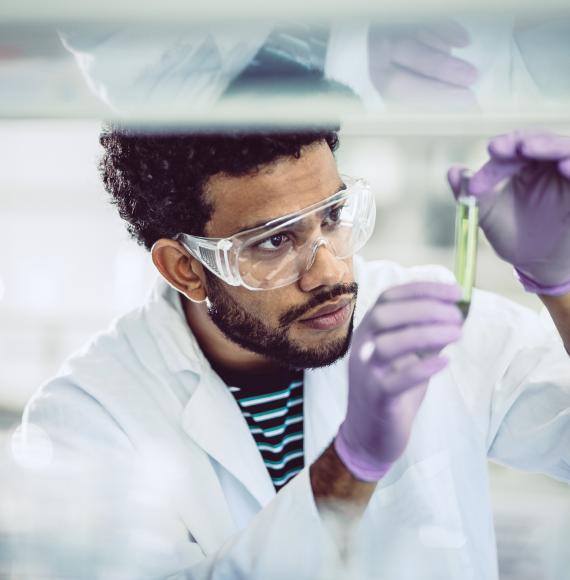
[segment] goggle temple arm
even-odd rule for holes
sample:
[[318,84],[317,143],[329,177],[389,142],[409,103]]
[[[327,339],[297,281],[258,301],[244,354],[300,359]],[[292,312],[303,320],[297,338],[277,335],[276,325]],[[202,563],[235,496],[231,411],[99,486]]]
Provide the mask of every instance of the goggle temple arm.
[[214,274],[230,285],[236,286],[240,285],[240,280],[232,271],[229,258],[229,252],[232,247],[232,243],[229,239],[211,240],[192,236],[184,234],[180,234],[175,237],[175,240],[181,243],[187,251],[203,265]]
[[241,285],[241,279],[238,272],[233,273],[232,264],[230,258],[230,252],[233,248],[234,245],[230,239],[222,239],[217,243],[216,260],[220,274],[223,280],[227,283],[233,286],[237,286]]

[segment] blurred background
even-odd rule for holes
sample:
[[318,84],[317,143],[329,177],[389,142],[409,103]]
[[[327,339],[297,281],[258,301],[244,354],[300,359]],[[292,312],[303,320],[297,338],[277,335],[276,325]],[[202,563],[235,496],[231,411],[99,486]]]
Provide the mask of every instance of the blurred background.
[[[451,164],[459,162],[475,169],[485,160],[488,137],[516,128],[541,127],[570,136],[570,8],[563,2],[519,3],[516,11],[499,10],[500,3],[479,3],[477,12],[466,2],[440,2],[413,12],[393,2],[327,6],[333,22],[320,21],[324,2],[308,6],[293,2],[304,31],[298,35],[299,24],[272,20],[281,16],[259,2],[245,2],[238,13],[230,4],[215,2],[201,11],[172,0],[153,10],[129,3],[108,13],[106,3],[78,8],[57,2],[7,3],[0,5],[0,444],[4,446],[32,392],[57,371],[64,359],[109,325],[113,318],[143,303],[156,278],[147,252],[130,240],[115,208],[109,204],[97,171],[101,119],[117,119],[156,129],[301,125],[341,120],[341,146],[337,155],[341,172],[368,179],[375,191],[378,214],[374,236],[362,253],[365,257],[394,260],[407,265],[435,263],[453,268],[454,203],[444,175]],[[490,465],[502,580],[570,579],[570,491],[568,485]],[[539,300],[521,290],[512,273],[481,240],[477,285],[504,295],[531,308],[540,309]],[[297,51],[300,36],[311,44]]]

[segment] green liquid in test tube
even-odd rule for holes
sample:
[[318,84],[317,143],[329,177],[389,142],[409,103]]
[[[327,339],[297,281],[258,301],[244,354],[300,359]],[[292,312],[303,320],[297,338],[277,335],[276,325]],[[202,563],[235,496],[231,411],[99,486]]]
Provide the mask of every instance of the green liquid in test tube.
[[455,232],[455,275],[462,290],[462,297],[458,304],[465,318],[468,313],[471,301],[473,287],[475,283],[478,240],[479,206],[476,198],[467,193],[468,175],[463,175],[461,183],[461,191],[457,201]]

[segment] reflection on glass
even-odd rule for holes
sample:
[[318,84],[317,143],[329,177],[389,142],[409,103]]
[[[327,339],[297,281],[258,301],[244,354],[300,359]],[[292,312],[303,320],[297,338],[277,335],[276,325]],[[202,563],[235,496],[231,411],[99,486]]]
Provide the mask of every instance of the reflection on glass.
[[302,15],[286,23],[266,20],[230,22],[178,22],[162,19],[160,23],[134,22],[44,24],[40,23],[0,24],[0,106],[5,115],[95,116],[126,117],[140,121],[239,122],[306,122],[317,117],[388,115],[402,113],[472,115],[510,113],[534,115],[566,111],[569,97],[570,15],[539,13],[535,17],[521,18],[518,14],[432,15],[414,20],[361,15],[353,20],[333,18],[327,22],[304,21]]

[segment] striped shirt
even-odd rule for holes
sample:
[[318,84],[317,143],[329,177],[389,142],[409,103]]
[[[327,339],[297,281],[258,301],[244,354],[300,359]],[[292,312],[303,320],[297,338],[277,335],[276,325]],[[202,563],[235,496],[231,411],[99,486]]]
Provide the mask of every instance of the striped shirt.
[[278,491],[304,467],[303,395],[303,370],[292,372],[276,381],[251,376],[247,377],[247,385],[244,387],[244,377],[224,377],[230,391],[236,400],[253,436],[275,488]]

